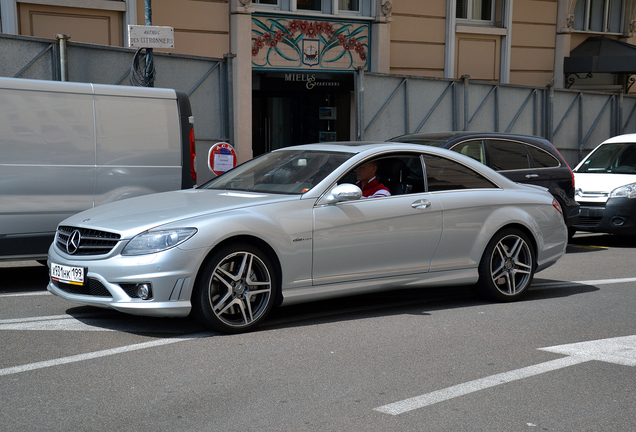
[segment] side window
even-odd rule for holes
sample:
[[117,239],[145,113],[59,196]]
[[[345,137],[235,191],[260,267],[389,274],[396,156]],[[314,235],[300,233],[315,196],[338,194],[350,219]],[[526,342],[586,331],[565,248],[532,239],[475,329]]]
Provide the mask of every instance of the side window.
[[481,163],[485,164],[485,151],[484,144],[482,140],[475,140],[471,141],[463,142],[454,146],[451,150],[464,155],[468,156]]
[[[391,196],[415,193],[421,193],[425,191],[422,163],[418,154],[391,154],[369,159],[360,164],[341,178],[337,184],[350,183],[362,186],[364,182],[371,181],[374,176],[377,183],[385,187],[389,190]],[[374,166],[370,174],[364,166],[370,164]]]
[[543,150],[533,146],[527,145],[527,150],[531,157],[534,163],[534,167],[541,168],[556,168],[560,166],[559,160],[549,153]]
[[424,192],[424,185],[422,165],[419,155],[414,154],[410,155],[393,155],[379,159],[378,180],[388,188],[392,195],[399,195]]
[[497,171],[501,171],[523,169],[529,169],[531,166],[530,159],[524,144],[518,142],[503,140],[489,140],[489,166]]
[[449,159],[435,155],[425,154],[424,157],[427,183],[429,192],[453,190],[495,188],[498,187],[480,174],[467,167]]

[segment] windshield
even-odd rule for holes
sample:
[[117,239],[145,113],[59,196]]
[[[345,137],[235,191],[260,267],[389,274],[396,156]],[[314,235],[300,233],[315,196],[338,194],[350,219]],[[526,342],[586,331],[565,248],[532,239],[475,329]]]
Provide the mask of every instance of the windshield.
[[214,189],[286,194],[301,194],[310,190],[329,174],[353,155],[352,153],[321,151],[283,150],[265,154],[245,163],[231,170],[203,185],[201,189]]
[[611,144],[604,144],[588,157],[581,166],[575,170],[579,173],[603,173],[626,174],[636,174],[636,143],[613,143]]

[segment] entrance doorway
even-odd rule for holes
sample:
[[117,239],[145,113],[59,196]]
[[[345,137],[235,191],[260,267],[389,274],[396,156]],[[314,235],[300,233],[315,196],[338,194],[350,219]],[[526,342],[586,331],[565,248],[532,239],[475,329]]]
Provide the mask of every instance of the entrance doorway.
[[253,155],[257,156],[266,152],[293,145],[321,142],[351,140],[351,110],[353,90],[353,74],[255,73],[253,85]]

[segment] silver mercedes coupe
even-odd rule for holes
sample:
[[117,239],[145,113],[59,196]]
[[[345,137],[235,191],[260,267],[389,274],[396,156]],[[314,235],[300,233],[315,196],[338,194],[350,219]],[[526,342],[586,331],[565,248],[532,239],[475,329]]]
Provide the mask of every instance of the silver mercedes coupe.
[[[247,332],[265,319],[274,306],[407,287],[474,285],[478,293],[496,301],[514,301],[526,294],[535,273],[557,262],[566,251],[567,232],[558,202],[542,187],[514,183],[475,160],[448,150],[414,144],[353,142],[286,147],[253,159],[194,189],[142,196],[100,206],[75,215],[63,221],[49,250],[50,292],[78,304],[109,308],[136,315],[179,317],[192,316],[208,328],[225,333]],[[365,198],[356,178],[356,168],[370,162],[377,168],[375,181],[384,187],[386,196]]]

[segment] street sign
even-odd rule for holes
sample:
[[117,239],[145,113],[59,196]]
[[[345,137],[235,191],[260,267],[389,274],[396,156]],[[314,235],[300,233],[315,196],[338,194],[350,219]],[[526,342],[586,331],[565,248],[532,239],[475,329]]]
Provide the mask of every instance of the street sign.
[[236,152],[230,144],[225,142],[218,142],[210,148],[208,156],[208,167],[214,174],[219,175],[235,167],[237,162]]
[[174,48],[174,27],[155,26],[128,25],[128,39],[129,47],[134,48]]

